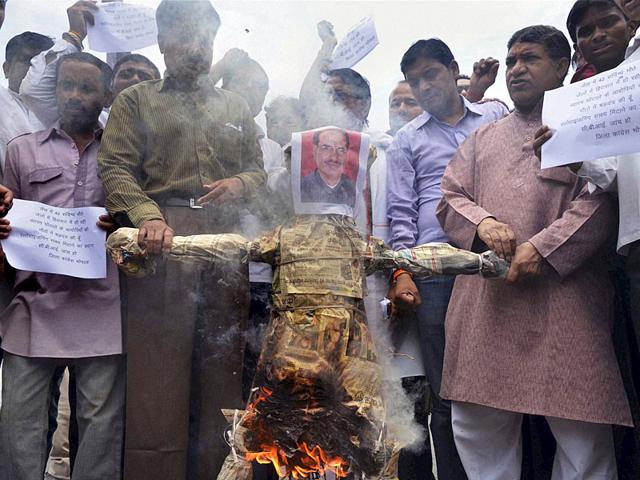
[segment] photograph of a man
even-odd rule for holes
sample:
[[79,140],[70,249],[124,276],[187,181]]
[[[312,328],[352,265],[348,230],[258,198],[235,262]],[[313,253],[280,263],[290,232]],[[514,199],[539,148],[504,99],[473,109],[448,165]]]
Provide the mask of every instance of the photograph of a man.
[[313,134],[313,158],[315,162],[316,169],[301,179],[301,202],[343,204],[353,207],[355,203],[356,190],[354,181],[345,174],[345,169],[349,147],[349,135],[347,131],[335,128],[317,131]]

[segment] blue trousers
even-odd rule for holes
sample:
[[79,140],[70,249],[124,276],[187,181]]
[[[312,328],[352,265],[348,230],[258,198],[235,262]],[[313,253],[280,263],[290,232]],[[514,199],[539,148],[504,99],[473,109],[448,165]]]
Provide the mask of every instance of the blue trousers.
[[419,331],[426,378],[430,386],[432,403],[432,414],[430,428],[434,446],[438,477],[444,480],[466,480],[467,478],[454,442],[451,419],[451,402],[441,399],[440,392],[445,344],[445,320],[448,305],[455,278],[442,276],[416,281],[422,302],[417,312]]

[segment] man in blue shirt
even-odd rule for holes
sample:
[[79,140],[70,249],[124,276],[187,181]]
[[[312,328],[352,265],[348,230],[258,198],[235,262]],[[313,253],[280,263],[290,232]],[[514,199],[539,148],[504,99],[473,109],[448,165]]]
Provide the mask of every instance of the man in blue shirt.
[[[425,111],[399,131],[387,153],[388,167],[387,215],[390,223],[390,246],[395,249],[410,247],[424,243],[449,241],[434,214],[441,197],[440,182],[445,169],[456,150],[473,131],[484,124],[500,119],[508,110],[499,102],[472,104],[457,92],[456,78],[459,73],[458,65],[447,45],[439,39],[419,40],[409,48],[402,58],[401,69],[414,95]],[[467,478],[454,443],[451,425],[450,403],[439,397],[445,340],[444,325],[447,307],[454,279],[446,277],[439,277],[414,283],[408,272],[395,271],[389,297],[399,307],[408,307],[416,310],[426,375],[432,394],[432,411],[431,428],[439,477],[454,480]],[[494,82],[497,68],[491,68],[481,81],[489,85]]]

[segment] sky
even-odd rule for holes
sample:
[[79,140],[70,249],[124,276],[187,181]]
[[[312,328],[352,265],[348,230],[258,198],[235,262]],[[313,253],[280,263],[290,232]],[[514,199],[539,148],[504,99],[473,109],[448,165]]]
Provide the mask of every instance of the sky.
[[[212,0],[223,21],[214,45],[214,61],[221,58],[227,50],[233,47],[241,48],[260,63],[269,75],[270,85],[267,102],[279,95],[297,96],[302,82],[320,47],[316,26],[319,21],[328,20],[333,24],[338,40],[363,17],[373,16],[380,44],[354,68],[369,80],[372,90],[372,108],[369,118],[370,128],[385,131],[388,127],[388,97],[396,82],[402,79],[399,65],[402,55],[412,43],[421,38],[438,37],[448,44],[460,66],[461,73],[471,74],[474,61],[489,56],[500,59],[501,66],[496,84],[487,91],[487,96],[501,98],[510,104],[504,80],[503,62],[506,55],[506,44],[511,34],[523,27],[536,24],[552,25],[566,33],[565,21],[574,0],[518,0],[488,1],[476,0],[406,1],[388,0],[384,1],[254,0]],[[8,0],[4,25],[0,33],[0,44],[4,45],[14,35],[30,30],[57,38],[69,28],[65,9],[74,3],[68,0]],[[163,72],[164,62],[156,45],[139,51],[153,60]],[[161,0],[124,0],[131,3],[156,7]],[[264,125],[264,113],[258,117],[258,123]],[[4,62],[4,47],[0,56]],[[104,60],[105,54],[96,54]]]

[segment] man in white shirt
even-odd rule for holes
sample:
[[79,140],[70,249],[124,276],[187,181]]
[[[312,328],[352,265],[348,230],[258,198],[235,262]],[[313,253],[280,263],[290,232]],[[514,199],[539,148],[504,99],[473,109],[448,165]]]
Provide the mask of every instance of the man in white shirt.
[[8,82],[8,88],[0,87],[0,110],[3,114],[0,118],[0,166],[4,168],[7,143],[17,136],[39,130],[43,127],[36,117],[27,107],[18,94],[21,84],[29,68],[31,59],[40,53],[52,47],[54,42],[48,37],[34,32],[25,32],[14,37],[7,43],[3,70]]
[[[87,35],[87,23],[93,23],[95,14],[99,8],[96,4],[86,0],[80,0],[66,10],[69,22],[69,30],[63,33],[61,37],[31,59],[30,66],[23,76],[24,80],[20,86],[20,96],[24,103],[46,128],[58,120],[58,110],[56,102],[56,66],[59,59],[66,55],[79,52],[84,49],[83,43]],[[160,72],[152,61],[140,54],[128,54],[118,60],[113,67],[113,76],[111,88],[112,98],[116,97],[121,91],[142,81],[160,79]],[[99,120],[101,125],[105,127],[110,108],[106,107],[101,114]]]

